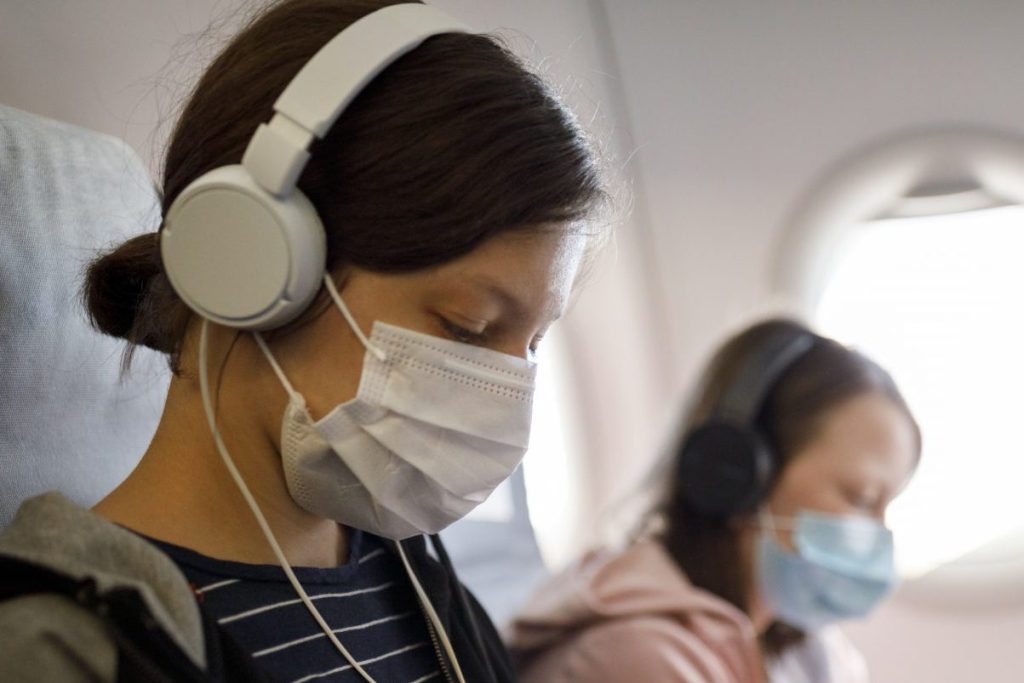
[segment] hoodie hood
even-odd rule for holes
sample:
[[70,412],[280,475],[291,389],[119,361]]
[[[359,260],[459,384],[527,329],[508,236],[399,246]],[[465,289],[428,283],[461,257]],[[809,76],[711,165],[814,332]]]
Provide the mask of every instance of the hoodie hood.
[[163,629],[198,665],[205,666],[205,651],[201,618],[194,596],[184,577],[168,557],[140,537],[76,505],[58,493],[50,492],[25,501],[9,527],[0,534],[0,554],[41,565],[76,579],[91,577],[102,592],[120,587],[133,588],[141,594],[152,614]]
[[634,544],[621,554],[605,550],[591,553],[552,580],[537,593],[510,628],[509,641],[516,659],[525,666],[545,652],[568,644],[585,629],[609,622],[654,617],[670,629],[678,629],[696,638],[702,648],[740,681],[759,681],[762,670],[757,637],[753,625],[744,613],[720,598],[691,584],[659,542],[646,540]]

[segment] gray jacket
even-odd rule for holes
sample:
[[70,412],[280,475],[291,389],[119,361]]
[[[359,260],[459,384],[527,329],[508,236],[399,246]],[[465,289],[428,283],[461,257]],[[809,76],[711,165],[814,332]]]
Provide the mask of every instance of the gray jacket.
[[[157,628],[151,629],[165,634],[202,671],[209,665],[220,672],[230,657],[234,680],[264,680],[263,674],[231,642],[203,632],[203,618],[185,578],[167,556],[141,538],[77,506],[54,492],[24,502],[11,526],[0,535],[0,558],[9,557],[52,570],[75,579],[92,579],[99,594],[122,588],[142,599]],[[47,592],[0,601],[0,682],[9,683],[44,681],[56,683],[109,682],[117,680],[118,652],[103,620],[71,598]],[[458,658],[465,680],[512,683],[515,679],[510,660],[498,634],[479,602],[458,587],[451,571],[429,554],[424,536],[401,542],[410,564],[431,600]],[[132,626],[148,633],[152,623]],[[144,672],[130,671],[137,681]],[[437,647],[440,661],[448,661]]]
[[[48,493],[28,500],[22,505],[10,526],[0,536],[0,554],[47,567],[76,579],[93,578],[101,592],[118,586],[138,590],[161,627],[198,666],[205,667],[204,639],[201,616],[193,594],[184,576],[167,556],[136,535],[68,501],[58,493]],[[117,652],[100,619],[68,598],[57,594],[35,594],[0,602],[0,682],[13,683],[44,681],[58,683],[115,681],[117,671]]]

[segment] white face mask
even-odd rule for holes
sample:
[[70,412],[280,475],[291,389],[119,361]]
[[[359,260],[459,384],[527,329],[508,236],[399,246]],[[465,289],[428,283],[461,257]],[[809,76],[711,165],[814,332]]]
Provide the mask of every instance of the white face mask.
[[342,314],[367,349],[357,395],[314,423],[302,396],[292,388],[264,344],[260,344],[291,397],[284,416],[282,431],[282,456],[287,485],[294,500],[308,512],[394,540],[439,531],[468,514],[517,468],[528,446],[536,364],[517,357],[377,322],[367,341],[328,278],[327,287]]

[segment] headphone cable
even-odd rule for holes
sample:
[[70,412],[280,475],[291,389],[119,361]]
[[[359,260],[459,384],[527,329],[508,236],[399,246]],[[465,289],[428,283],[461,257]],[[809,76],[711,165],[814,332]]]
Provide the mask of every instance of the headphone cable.
[[[369,683],[377,683],[341,643],[319,612],[295,575],[276,539],[258,504],[234,463],[218,429],[209,388],[207,361],[208,357],[208,335],[209,321],[204,318],[201,326],[199,348],[199,377],[202,400],[207,419],[212,432],[217,449],[224,463],[255,517],[270,547],[296,593],[330,641],[352,667]],[[256,333],[257,341],[262,342],[262,338]]]

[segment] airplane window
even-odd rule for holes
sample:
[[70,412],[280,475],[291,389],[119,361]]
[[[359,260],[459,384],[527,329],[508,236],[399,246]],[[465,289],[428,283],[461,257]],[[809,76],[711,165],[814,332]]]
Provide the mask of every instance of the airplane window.
[[1022,420],[1024,379],[1024,206],[1005,206],[939,215],[873,220],[846,231],[816,307],[815,320],[822,332],[853,344],[891,369],[922,425],[925,448],[918,475],[891,508],[889,520],[897,535],[898,561],[904,576],[912,579],[959,558],[977,557],[979,550],[1024,531],[1024,498],[1020,494],[1024,465],[1019,426]]
[[575,402],[569,394],[569,355],[565,340],[555,329],[547,336],[538,356],[538,372],[530,446],[524,460],[524,470],[530,518],[545,564],[551,569],[557,569],[567,564],[578,547],[577,529],[582,477],[577,468],[578,440],[574,431],[579,419],[571,409]]

